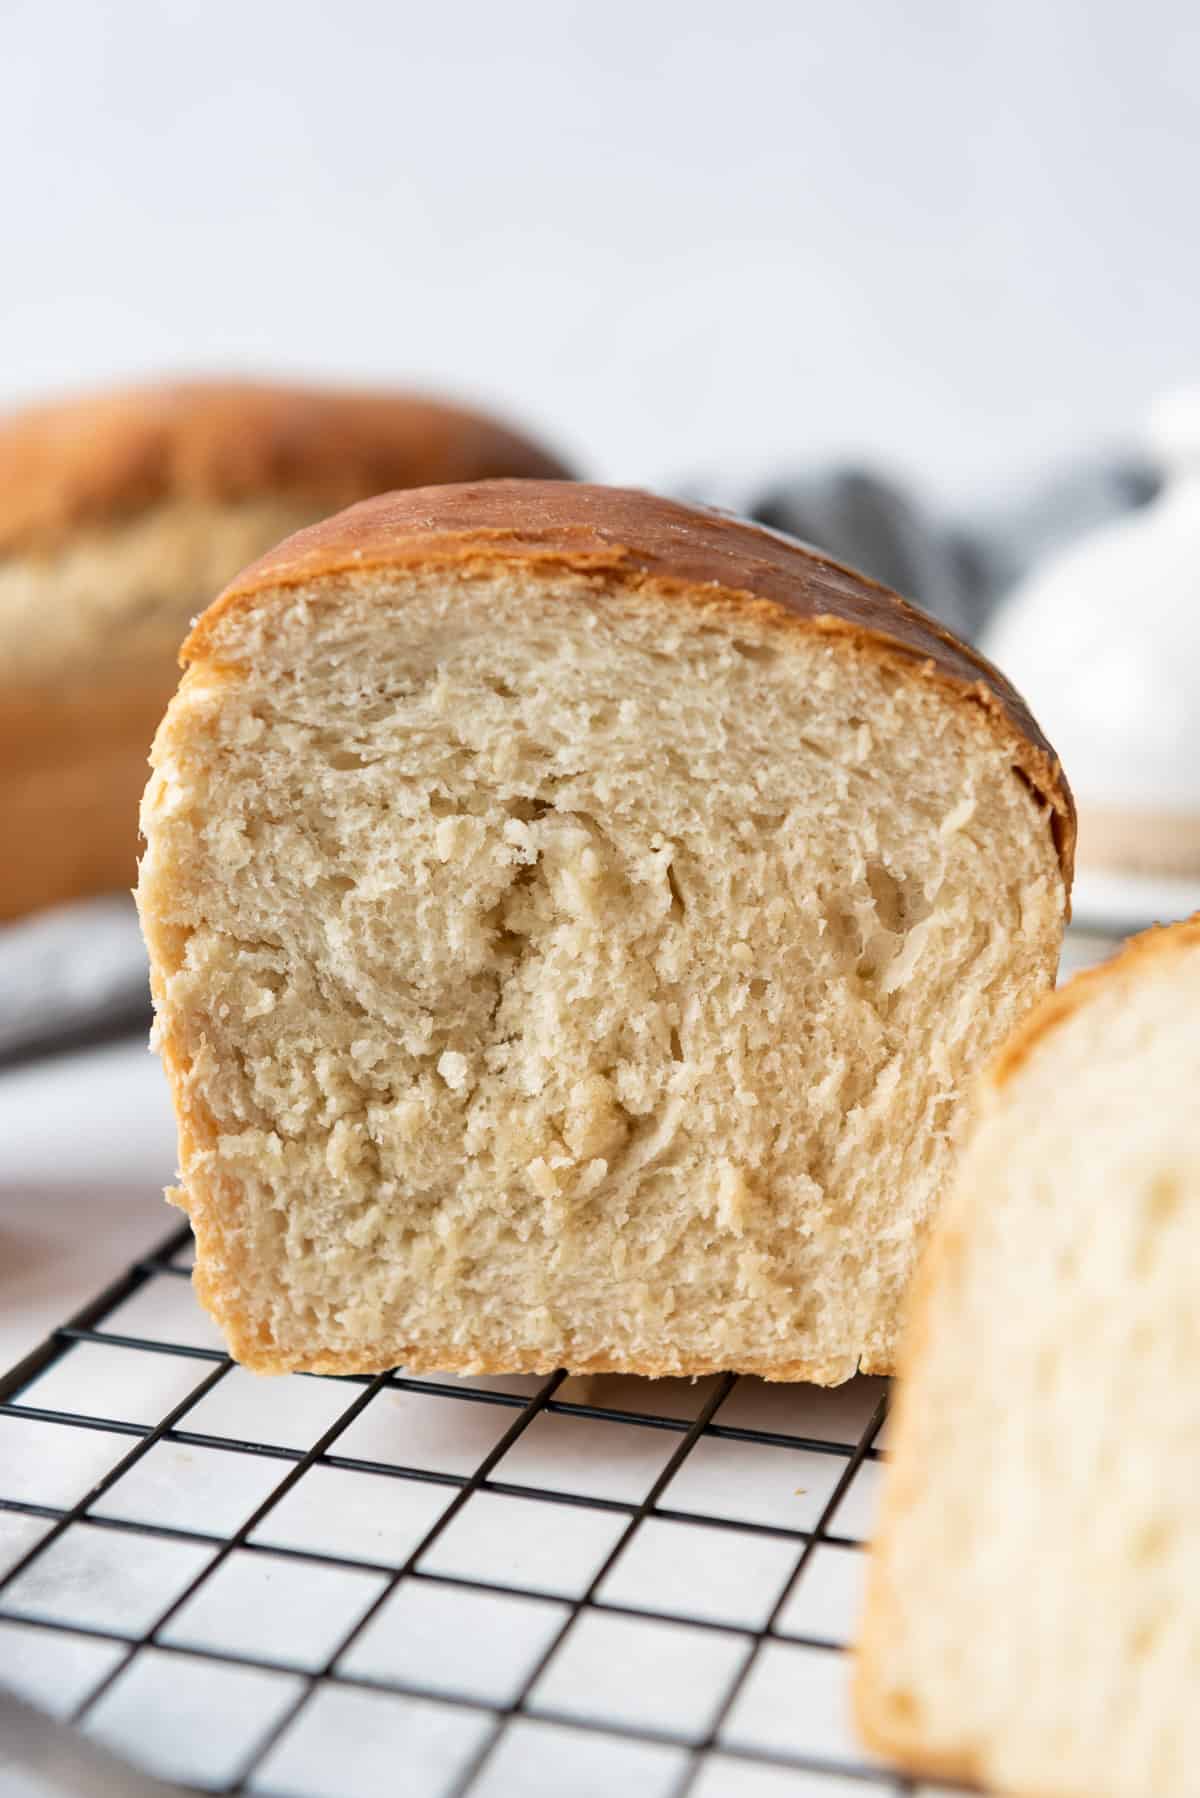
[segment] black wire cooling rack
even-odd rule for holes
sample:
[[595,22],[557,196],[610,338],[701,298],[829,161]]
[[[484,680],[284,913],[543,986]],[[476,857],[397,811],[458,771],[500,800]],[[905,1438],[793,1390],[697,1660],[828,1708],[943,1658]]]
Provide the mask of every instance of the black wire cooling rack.
[[799,1798],[914,1787],[862,1753],[845,1721],[847,1620],[817,1598],[856,1585],[881,1450],[885,1382],[861,1380],[835,1392],[763,1386],[731,1376],[703,1382],[430,1379],[393,1372],[373,1377],[255,1379],[225,1355],[187,1289],[191,1239],[186,1225],[96,1297],[0,1381],[0,1514],[10,1561],[0,1579],[0,1675],[135,1760],[209,1790],[331,1798],[587,1795],[623,1786],[639,1798]]

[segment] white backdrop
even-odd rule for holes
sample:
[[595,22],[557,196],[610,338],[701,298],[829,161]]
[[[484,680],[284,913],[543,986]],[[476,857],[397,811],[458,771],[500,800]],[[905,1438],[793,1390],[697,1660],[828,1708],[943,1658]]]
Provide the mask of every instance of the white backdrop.
[[413,6],[402,0],[152,0],[8,3],[0,27],[0,166],[4,171],[1,399],[158,369],[241,369],[411,379],[500,403],[544,429],[601,477],[664,480],[705,468],[741,474],[837,451],[868,453],[955,498],[1123,432],[1161,386],[1198,375],[1200,9],[1186,0],[845,1],[779,0],[483,0]]

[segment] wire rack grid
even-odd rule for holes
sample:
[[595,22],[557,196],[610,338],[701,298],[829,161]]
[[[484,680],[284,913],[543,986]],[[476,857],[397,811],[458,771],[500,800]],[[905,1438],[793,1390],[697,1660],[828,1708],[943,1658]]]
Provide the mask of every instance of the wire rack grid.
[[882,1452],[886,1382],[862,1379],[830,1392],[725,1377],[696,1383],[404,1376],[259,1379],[232,1364],[189,1292],[190,1238],[186,1225],[124,1274],[0,1381],[0,1661],[6,1681],[150,1769],[216,1791],[308,1798],[456,1798],[608,1793],[620,1782],[641,1798],[800,1798],[914,1790],[858,1746],[846,1719],[847,1653]]

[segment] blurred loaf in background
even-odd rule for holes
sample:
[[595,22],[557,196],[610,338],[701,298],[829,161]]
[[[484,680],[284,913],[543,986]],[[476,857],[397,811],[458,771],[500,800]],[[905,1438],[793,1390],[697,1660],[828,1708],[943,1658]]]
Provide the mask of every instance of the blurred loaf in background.
[[176,652],[191,620],[239,569],[286,535],[358,499],[389,489],[503,476],[569,477],[550,452],[488,417],[412,394],[195,381],[61,400],[0,421],[0,839],[4,844],[0,921],[44,906],[132,886],[135,873],[137,805],[145,780],[150,740],[178,678]]

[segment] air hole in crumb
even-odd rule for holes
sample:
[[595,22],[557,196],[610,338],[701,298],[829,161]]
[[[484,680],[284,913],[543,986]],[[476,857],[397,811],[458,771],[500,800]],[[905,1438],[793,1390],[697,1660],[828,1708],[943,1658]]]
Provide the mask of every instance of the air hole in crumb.
[[866,871],[866,879],[880,924],[886,930],[893,934],[901,934],[905,927],[907,912],[904,885],[882,864],[870,863]]
[[460,809],[459,805],[445,795],[435,793],[431,793],[428,801],[430,813],[435,817],[456,816]]
[[673,866],[668,864],[666,874],[671,896],[671,915],[678,919],[685,917],[687,907]]
[[497,696],[508,699],[516,696],[516,690],[508,683],[499,677],[494,677],[484,682],[485,686]]
[[506,805],[510,817],[525,823],[536,822],[555,809],[552,801],[538,797],[527,797],[510,800]]
[[827,936],[836,953],[845,958],[857,963],[863,948],[862,931],[859,921],[853,913],[835,902],[826,904],[824,911]]
[[346,749],[330,752],[326,763],[330,769],[336,771],[345,771],[360,770],[371,765],[370,759],[353,750]]
[[678,1062],[682,1062],[684,1057],[681,1039],[679,1031],[676,1027],[672,1027],[670,1033],[670,1051],[672,1059]]
[[[504,896],[481,920],[484,928],[492,933],[492,941],[496,952],[510,964],[515,963],[529,948],[529,938],[527,932],[521,928],[520,908],[522,896],[538,878],[537,863],[529,863],[518,868]],[[503,982],[497,986],[492,1012],[493,1022],[498,1012],[503,998]]]
[[195,934],[194,927],[174,925],[159,921],[156,925],[156,942],[159,959],[169,973],[178,973],[186,963],[189,945]]
[[748,660],[765,664],[774,663],[778,658],[778,651],[773,646],[766,644],[757,644],[734,639],[731,646],[737,654]]
[[752,1001],[761,1001],[765,996],[769,987],[769,983],[766,979],[757,977],[751,979],[749,983],[749,995]]

